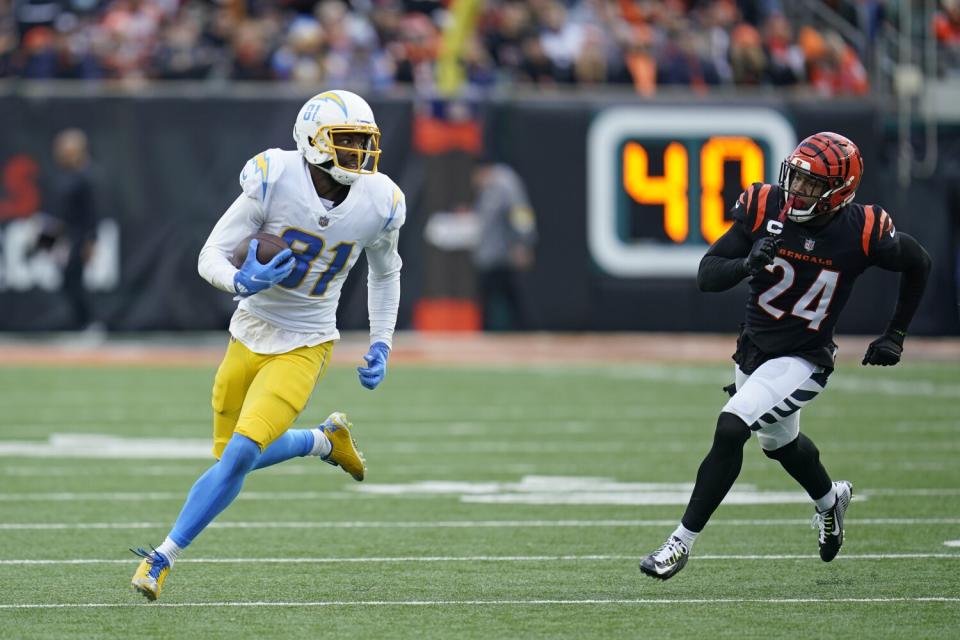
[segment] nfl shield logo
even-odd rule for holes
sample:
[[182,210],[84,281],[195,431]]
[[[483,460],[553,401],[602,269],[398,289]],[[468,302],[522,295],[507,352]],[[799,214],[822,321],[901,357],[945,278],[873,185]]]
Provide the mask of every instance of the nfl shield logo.
[[805,239],[804,242],[804,251],[809,252],[813,250],[815,246],[815,240],[813,239]]
[[320,216],[318,219],[319,226],[322,228],[326,228],[329,224],[330,220],[328,216]]

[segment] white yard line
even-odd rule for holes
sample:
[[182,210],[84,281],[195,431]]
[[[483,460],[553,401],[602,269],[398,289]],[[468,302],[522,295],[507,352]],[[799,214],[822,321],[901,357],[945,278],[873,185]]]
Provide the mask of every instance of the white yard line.
[[[209,528],[238,529],[430,529],[491,528],[533,528],[576,527],[591,528],[643,527],[665,527],[677,525],[675,519],[623,520],[584,520],[567,519],[563,520],[515,520],[413,521],[271,521],[267,522],[229,521],[212,522]],[[61,522],[45,523],[11,523],[0,523],[0,531],[93,530],[119,530],[160,529],[169,527],[170,522],[108,522],[78,523]],[[849,526],[904,526],[960,525],[960,517],[948,518],[884,518],[846,519]],[[711,527],[799,526],[809,524],[809,519],[711,519]]]
[[834,598],[708,598],[670,599],[665,598],[607,599],[450,600],[410,600],[406,601],[360,600],[342,600],[299,602],[271,602],[267,601],[231,602],[134,603],[80,603],[50,604],[40,603],[0,604],[0,609],[64,609],[158,607],[182,608],[219,607],[322,607],[345,606],[429,607],[462,606],[523,606],[566,605],[570,606],[621,605],[731,604],[877,604],[900,603],[947,603],[960,602],[960,597],[946,596],[922,596],[918,597]]
[[[212,462],[209,440],[184,438],[159,439],[135,438],[109,437],[117,441],[117,445],[108,449],[103,446],[93,449],[39,441],[0,441],[0,458],[77,459],[117,460],[200,459]],[[412,456],[422,459],[427,446],[432,453],[475,458],[481,454],[501,455],[552,454],[571,456],[575,452],[568,442],[521,441],[463,440],[425,443],[422,439],[363,447],[368,455],[385,456]],[[575,453],[612,454],[635,453],[648,453],[649,444],[637,439],[621,440],[578,442]],[[922,453],[930,455],[944,455],[960,450],[960,441],[929,441],[898,442],[895,446],[903,453]],[[888,453],[893,444],[885,441],[868,442],[838,442],[830,445],[830,451],[864,453]],[[690,441],[679,440],[657,444],[661,453],[689,454],[691,447]],[[91,446],[93,442],[85,442],[83,447]],[[84,438],[90,434],[77,434]]]
[[861,493],[865,495],[902,496],[925,497],[939,497],[960,496],[960,488],[919,488],[915,489],[889,488],[878,488],[874,489],[864,489]]
[[[78,405],[72,401],[54,409],[48,404],[38,408],[35,396],[18,408],[15,404],[25,398],[10,398],[10,405],[6,405],[5,422],[21,426],[62,425],[66,422],[73,425],[102,424],[132,425],[142,432],[150,425],[173,425],[184,427],[199,425],[208,430],[210,424],[209,402],[199,403],[171,414],[168,406],[157,406],[158,415],[151,415],[140,405],[136,410],[119,407],[108,410],[102,409],[102,400],[95,397],[90,401],[90,409],[77,413]],[[436,404],[436,399],[425,400],[428,406],[414,404],[392,405],[389,413],[364,412],[358,416],[360,422],[415,425],[427,422],[440,424],[464,419],[474,422],[495,424],[501,422],[548,422],[553,418],[565,420],[584,411],[584,403],[552,403],[544,410],[519,406],[503,406],[455,404]],[[590,408],[590,419],[595,421],[622,420],[634,418],[700,419],[705,411],[718,404],[705,398],[698,411],[696,402],[686,403],[681,407],[662,405],[620,403]],[[304,416],[300,422],[309,422]],[[44,397],[46,404],[50,398]],[[318,421],[325,419],[318,416]]]
[[[332,558],[328,557],[200,558],[185,558],[177,561],[192,564],[352,564],[502,562],[507,563],[530,562],[584,562],[635,561],[641,556],[627,555],[589,555],[475,556],[420,556],[398,557],[350,557]],[[820,560],[819,556],[812,554],[707,554],[691,556],[692,561],[735,561]],[[58,565],[95,565],[132,564],[136,559],[132,557],[125,559],[12,559],[0,560],[0,565],[13,566]],[[840,555],[842,561],[865,560],[960,559],[960,553],[869,553]]]
[[[185,500],[186,492],[125,492],[82,493],[60,492],[57,493],[44,493],[0,494],[0,502],[77,502],[84,501],[107,502]],[[245,500],[279,500],[286,501],[322,499],[327,500],[352,500],[360,498],[375,497],[362,494],[332,491],[328,492],[261,492],[254,491],[242,493],[237,499]]]
[[[827,389],[847,393],[929,397],[960,398],[960,385],[912,379],[884,379],[880,380],[863,376],[851,375],[841,370],[830,377]],[[671,382],[697,385],[726,384],[732,376],[732,366],[727,374],[704,368],[649,365],[625,365],[620,367],[596,368],[590,371],[592,376],[623,380],[636,379],[654,382]],[[546,376],[568,376],[581,374],[587,369],[560,367],[545,369],[532,367],[530,372]]]
[[[416,499],[434,498],[438,496],[457,497],[461,494],[455,491],[435,492],[400,491],[401,484],[396,491],[374,491],[375,487],[391,485],[368,485],[353,491],[305,491],[295,492],[251,491],[240,493],[238,500],[275,500],[282,501],[323,499],[350,500],[365,498]],[[83,502],[87,501],[106,502],[184,500],[185,492],[48,492],[22,493],[0,493],[0,502]],[[878,488],[858,490],[858,495],[864,499],[879,495],[895,497],[951,497],[960,496],[960,488],[931,488],[911,489]],[[773,503],[802,502],[806,497],[797,492],[773,492],[777,496]],[[622,497],[625,504],[648,504],[642,501],[636,502],[628,486],[621,491],[612,491],[610,495]],[[685,504],[689,495],[689,488],[684,487],[675,491],[683,499],[654,502],[656,504]],[[517,501],[522,502],[523,494],[504,494],[503,502]],[[732,494],[728,501],[732,505],[739,494]],[[600,501],[595,504],[617,504],[620,502],[606,502]],[[747,499],[745,503],[753,503],[753,499]],[[497,493],[491,499],[496,498],[502,494]],[[571,496],[572,504],[577,503]],[[477,494],[482,498],[485,494]]]
[[[102,459],[93,467],[86,459],[63,460],[75,464],[57,465],[39,464],[32,466],[12,466],[0,469],[0,476],[22,477],[26,478],[79,477],[95,476],[99,477],[144,476],[161,477],[187,476],[195,479],[208,468],[212,462],[212,458],[205,462],[198,461],[193,465],[185,464],[177,466],[145,465],[135,460],[111,459]],[[391,476],[464,475],[465,465],[427,463],[412,462],[388,468]],[[277,476],[320,476],[331,471],[329,466],[316,464],[316,461],[305,460],[301,463],[275,465],[265,470],[259,470],[258,474]],[[529,475],[537,471],[537,464],[507,463],[496,466],[499,472]],[[940,466],[952,469],[952,462],[945,461]],[[925,470],[934,469],[936,463],[926,463]],[[129,466],[122,464],[129,461]],[[382,464],[377,467],[383,469]]]

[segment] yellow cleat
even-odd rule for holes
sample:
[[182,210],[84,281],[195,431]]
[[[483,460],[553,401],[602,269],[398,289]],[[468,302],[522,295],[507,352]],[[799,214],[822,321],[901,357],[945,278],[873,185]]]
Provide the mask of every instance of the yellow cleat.
[[143,559],[139,565],[131,581],[133,588],[151,601],[155,601],[159,596],[165,580],[171,569],[171,564],[165,555],[156,551],[148,552],[141,548],[131,550],[135,554]]
[[339,466],[357,481],[363,481],[366,469],[363,454],[359,451],[350,431],[353,426],[347,419],[346,415],[341,412],[334,412],[319,426],[330,440],[332,447],[331,453],[323,461],[335,466]]

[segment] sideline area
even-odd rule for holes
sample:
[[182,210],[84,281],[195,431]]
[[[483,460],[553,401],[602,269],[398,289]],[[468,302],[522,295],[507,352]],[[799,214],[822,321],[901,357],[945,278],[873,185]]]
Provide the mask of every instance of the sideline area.
[[[568,334],[545,333],[511,334],[397,332],[390,365],[492,365],[599,364],[624,362],[701,363],[728,362],[735,347],[735,335],[719,335],[650,333]],[[0,334],[0,366],[48,365],[91,366],[103,365],[158,366],[205,366],[220,363],[226,344],[226,332],[211,333],[117,334],[106,335],[74,334]],[[960,362],[960,338],[909,337],[905,346],[905,360],[915,362]],[[360,360],[367,347],[367,336],[359,332],[344,333],[335,351],[334,364],[342,366]],[[839,336],[837,341],[840,348],[838,358],[844,362],[859,361],[873,336]]]

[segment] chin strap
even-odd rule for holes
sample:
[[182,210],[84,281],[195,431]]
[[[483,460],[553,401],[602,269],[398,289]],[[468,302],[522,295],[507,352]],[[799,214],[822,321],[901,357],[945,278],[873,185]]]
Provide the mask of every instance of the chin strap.
[[792,210],[793,205],[795,198],[794,196],[790,196],[785,198],[785,202],[781,208],[778,219],[781,223],[787,218],[788,211]]
[[834,215],[841,207],[837,207],[833,209],[819,213],[812,213],[801,220],[797,220],[788,214],[792,210],[794,201],[796,200],[796,196],[789,196],[786,200],[778,219],[782,222],[785,218],[789,217],[791,221],[801,224],[805,224],[815,220],[828,219]]
[[[337,167],[331,159],[319,165],[313,165],[326,173],[337,183],[344,186],[350,186],[356,181],[360,174],[353,174]],[[338,168],[343,176],[349,176],[345,181],[338,179],[338,175],[333,171]]]

